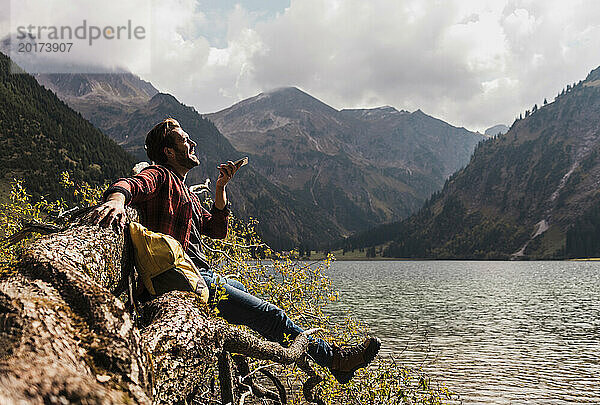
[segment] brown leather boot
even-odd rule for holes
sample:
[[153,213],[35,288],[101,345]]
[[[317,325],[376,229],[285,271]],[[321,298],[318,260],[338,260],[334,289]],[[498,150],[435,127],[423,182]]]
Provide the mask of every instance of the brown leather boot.
[[355,371],[368,365],[376,357],[381,345],[381,341],[375,337],[370,337],[360,344],[341,348],[337,346],[333,345],[333,360],[330,369],[332,374],[340,384],[346,384],[353,378]]

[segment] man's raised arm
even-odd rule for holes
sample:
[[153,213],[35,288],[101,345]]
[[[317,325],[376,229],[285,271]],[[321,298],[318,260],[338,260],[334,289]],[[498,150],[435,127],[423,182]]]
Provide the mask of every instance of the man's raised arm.
[[227,206],[227,200],[225,188],[227,183],[228,183],[239,168],[231,161],[226,162],[218,166],[220,173],[218,178],[216,182],[216,188],[214,204],[217,209],[222,210]]

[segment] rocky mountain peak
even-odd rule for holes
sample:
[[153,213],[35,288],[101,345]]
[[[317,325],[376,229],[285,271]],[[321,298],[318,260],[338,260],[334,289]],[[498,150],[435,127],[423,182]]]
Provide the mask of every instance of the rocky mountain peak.
[[397,109],[391,106],[388,105],[384,105],[386,106],[381,106],[374,109],[380,111],[384,112],[395,113],[399,112]]
[[107,73],[91,74],[87,73],[73,74],[39,74],[35,76],[38,82],[63,97],[98,97],[106,99],[123,100],[139,99],[147,101],[159,91],[150,83],[129,72],[119,72],[117,73]]
[[509,131],[509,127],[503,124],[497,124],[485,130],[484,134],[488,136],[495,136],[499,134],[505,134]]
[[[492,137],[478,145],[468,165],[450,177],[441,192],[434,195],[420,212],[401,223],[387,226],[394,236],[377,239],[383,232],[381,227],[372,231],[374,244],[385,244],[389,247],[384,254],[393,257],[445,258],[546,259],[573,257],[598,257],[598,245],[590,242],[598,239],[600,231],[600,204],[596,195],[600,181],[600,135],[597,130],[600,122],[600,68],[592,71],[582,84],[568,85],[552,102],[535,109],[516,121],[504,137]],[[496,136],[498,125],[485,132]],[[360,235],[361,240],[368,240],[371,236]]]
[[244,114],[250,111],[255,114],[258,111],[274,111],[279,115],[284,116],[293,115],[293,112],[301,110],[308,111],[332,114],[338,111],[319,100],[296,87],[281,87],[275,89],[258,94],[258,95],[242,101],[221,112],[240,114]]
[[278,87],[265,92],[261,93],[267,96],[277,95],[296,96],[309,96],[309,95],[298,88],[294,86],[281,86],[283,87]]
[[178,105],[179,103],[177,99],[173,96],[171,94],[158,92],[151,98],[149,102],[149,106],[153,108],[157,106],[159,106]]

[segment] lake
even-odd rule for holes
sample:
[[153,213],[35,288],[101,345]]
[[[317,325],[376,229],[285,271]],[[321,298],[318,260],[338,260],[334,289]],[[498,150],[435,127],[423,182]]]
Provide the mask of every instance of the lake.
[[341,293],[337,308],[349,308],[356,318],[366,321],[374,334],[382,339],[382,355],[394,353],[404,365],[413,367],[422,366],[432,377],[460,395],[463,403],[515,404],[524,403],[560,404],[583,403],[600,403],[600,262],[375,261],[346,262],[334,262],[328,273],[334,285]]

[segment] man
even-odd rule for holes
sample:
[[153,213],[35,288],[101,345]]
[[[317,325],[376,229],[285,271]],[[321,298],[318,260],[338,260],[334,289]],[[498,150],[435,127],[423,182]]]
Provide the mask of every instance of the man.
[[[209,289],[209,302],[213,302],[217,286],[222,285],[228,297],[218,302],[217,307],[221,316],[230,323],[246,325],[268,339],[283,344],[287,336],[294,338],[303,331],[278,307],[250,294],[240,282],[220,276],[211,270],[202,253],[200,239],[202,234],[214,238],[225,238],[227,233],[227,218],[229,213],[225,188],[238,169],[231,161],[218,166],[219,176],[216,182],[216,192],[213,206],[209,212],[202,207],[199,200],[184,183],[187,173],[200,163],[195,153],[196,144],[180,126],[176,120],[168,118],[157,124],[146,136],[146,153],[154,164],[133,177],[120,179],[105,192],[105,202],[92,212],[93,223],[109,226],[115,221],[121,228],[126,224],[125,206],[131,204],[137,207],[140,214],[140,222],[150,230],[170,235],[179,241],[200,272]],[[359,345],[343,348],[334,347],[321,339],[311,338],[307,351],[316,363],[330,370],[339,383],[348,383],[358,369],[367,366],[375,357],[380,347],[379,338],[369,338]],[[190,284],[175,268],[153,278],[152,283],[158,295],[173,290],[191,290]]]

